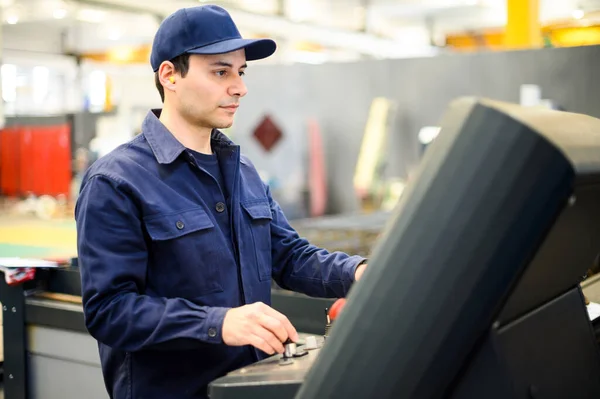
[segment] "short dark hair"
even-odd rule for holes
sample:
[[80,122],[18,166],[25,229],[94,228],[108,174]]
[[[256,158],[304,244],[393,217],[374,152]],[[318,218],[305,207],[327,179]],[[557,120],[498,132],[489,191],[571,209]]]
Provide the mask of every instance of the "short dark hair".
[[[182,77],[185,77],[189,70],[189,62],[190,54],[186,53],[178,56],[169,61],[174,65],[175,72],[179,72]],[[164,88],[161,83],[159,78],[158,71],[155,74],[155,83],[156,87],[159,92],[162,101],[164,104]]]

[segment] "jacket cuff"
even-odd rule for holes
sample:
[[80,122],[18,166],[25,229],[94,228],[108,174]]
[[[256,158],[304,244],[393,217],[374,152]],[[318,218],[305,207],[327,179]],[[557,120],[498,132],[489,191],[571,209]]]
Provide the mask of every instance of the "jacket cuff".
[[209,307],[203,325],[201,332],[201,340],[208,343],[221,344],[223,343],[222,334],[222,327],[226,312],[231,308],[215,307]]
[[343,277],[345,277],[345,279],[351,283],[355,283],[355,276],[356,270],[358,267],[360,265],[368,262],[368,260],[369,259],[358,256],[352,256],[350,259],[350,267],[346,268],[347,275]]

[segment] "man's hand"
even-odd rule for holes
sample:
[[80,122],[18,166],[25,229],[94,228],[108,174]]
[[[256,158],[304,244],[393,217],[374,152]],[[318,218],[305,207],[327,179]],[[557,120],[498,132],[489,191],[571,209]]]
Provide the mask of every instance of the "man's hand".
[[358,266],[355,272],[355,281],[359,281],[359,280],[362,276],[365,270],[366,270],[367,264],[362,264]]
[[222,338],[224,343],[231,346],[236,346],[251,345],[261,350],[270,355],[284,352],[284,348],[283,344],[288,338],[295,342],[298,342],[299,337],[295,329],[287,318],[287,317],[262,302],[258,302],[248,305],[231,309],[226,313],[222,328]]

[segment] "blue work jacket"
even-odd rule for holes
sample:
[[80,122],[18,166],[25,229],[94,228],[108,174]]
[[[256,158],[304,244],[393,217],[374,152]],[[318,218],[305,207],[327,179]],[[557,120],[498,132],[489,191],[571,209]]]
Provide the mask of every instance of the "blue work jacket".
[[[85,321],[90,334],[98,341],[103,374],[107,390],[112,398],[177,399],[206,397],[208,383],[232,370],[264,358],[266,354],[249,346],[231,347],[223,343],[221,329],[227,309],[257,302],[270,303],[272,277],[282,288],[318,297],[345,297],[353,282],[355,269],[365,258],[317,248],[298,235],[291,226],[252,164],[224,134],[214,129],[210,145],[218,158],[227,195],[214,184],[213,177],[200,167],[191,153],[159,121],[160,110],[152,110],[144,120],[141,134],[95,162],[84,175],[75,211]],[[219,227],[223,216],[228,214],[230,237]]]

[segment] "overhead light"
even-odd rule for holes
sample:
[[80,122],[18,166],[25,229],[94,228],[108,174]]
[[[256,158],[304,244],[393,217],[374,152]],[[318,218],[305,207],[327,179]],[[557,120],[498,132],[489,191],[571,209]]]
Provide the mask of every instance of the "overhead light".
[[19,19],[19,17],[15,15],[11,15],[6,17],[6,22],[9,24],[13,25],[18,23]]
[[310,19],[314,15],[315,7],[306,1],[300,2],[290,2],[286,3],[287,9],[286,14],[290,20],[297,22],[303,22]]
[[98,10],[85,8],[78,11],[77,15],[77,19],[81,21],[93,23],[99,23],[103,21],[106,17],[106,12]]
[[240,0],[236,2],[238,7],[243,8],[241,9],[251,10],[256,13],[263,14],[272,14],[277,12],[279,7],[277,1],[268,1],[262,0],[264,1],[248,0]]
[[572,15],[574,19],[581,19],[585,16],[585,12],[584,11],[580,9],[577,9],[573,11]]
[[56,19],[61,19],[65,18],[67,14],[67,10],[63,8],[58,8],[53,11],[53,17]]

